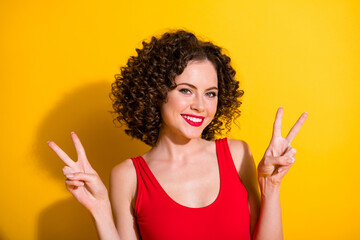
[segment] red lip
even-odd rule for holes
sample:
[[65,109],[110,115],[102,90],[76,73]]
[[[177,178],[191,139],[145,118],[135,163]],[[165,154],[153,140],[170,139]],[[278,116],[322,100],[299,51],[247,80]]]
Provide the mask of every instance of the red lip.
[[[194,115],[186,114],[181,114],[181,115],[185,121],[191,125],[192,126],[198,127],[201,126],[204,120],[204,117]],[[190,120],[185,118],[184,116],[187,116],[196,118],[200,118],[202,120],[199,122],[194,122]]]

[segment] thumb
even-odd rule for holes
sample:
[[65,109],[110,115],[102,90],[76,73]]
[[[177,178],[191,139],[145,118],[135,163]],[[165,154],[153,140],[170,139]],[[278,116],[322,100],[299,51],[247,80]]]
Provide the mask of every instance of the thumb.
[[70,180],[77,181],[83,181],[87,183],[92,183],[96,182],[96,180],[100,177],[97,174],[93,173],[86,173],[80,172],[77,172],[73,173],[69,173],[64,175]]

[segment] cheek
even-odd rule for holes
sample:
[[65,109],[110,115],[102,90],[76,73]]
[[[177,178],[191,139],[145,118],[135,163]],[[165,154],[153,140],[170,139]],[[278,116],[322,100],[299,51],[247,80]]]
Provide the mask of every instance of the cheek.
[[174,96],[170,96],[172,95],[168,96],[168,100],[166,103],[165,102],[161,108],[161,113],[164,119],[165,118],[172,118],[176,116],[185,111],[189,103],[187,99],[181,98]]
[[189,98],[174,96],[172,97],[170,97],[168,103],[168,107],[169,107],[174,110],[182,111],[182,110],[186,109],[187,105],[188,107],[190,103],[190,99]]
[[215,114],[217,110],[218,101],[217,100],[212,102],[209,104],[209,111],[212,115],[216,115]]

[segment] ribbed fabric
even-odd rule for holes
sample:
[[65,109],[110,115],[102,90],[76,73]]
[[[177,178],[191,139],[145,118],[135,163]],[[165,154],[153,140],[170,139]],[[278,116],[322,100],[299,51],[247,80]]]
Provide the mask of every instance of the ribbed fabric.
[[135,208],[135,215],[140,234],[143,240],[199,240],[203,239],[210,240],[233,240],[250,239],[250,217],[247,196],[247,192],[240,179],[236,170],[229,148],[226,137],[215,141],[220,175],[220,191],[215,201],[207,206],[199,208],[193,208],[181,205],[173,200],[163,189],[151,171],[144,159],[140,156],[132,159],[137,173],[138,186],[138,190]]

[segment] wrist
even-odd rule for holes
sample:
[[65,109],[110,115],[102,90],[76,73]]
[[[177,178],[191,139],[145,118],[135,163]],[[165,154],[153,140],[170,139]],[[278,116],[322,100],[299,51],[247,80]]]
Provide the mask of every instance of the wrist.
[[107,201],[106,202],[105,200],[98,203],[96,208],[91,212],[98,232],[99,239],[105,239],[120,240],[119,234],[116,228],[114,219],[112,213],[111,205],[109,200]]
[[280,183],[274,183],[267,177],[261,177],[258,179],[259,185],[259,186],[262,198],[266,197],[271,197],[280,196]]
[[110,202],[108,199],[100,202],[91,210],[90,211],[95,220],[107,218],[109,216],[111,216],[112,219],[112,211]]

